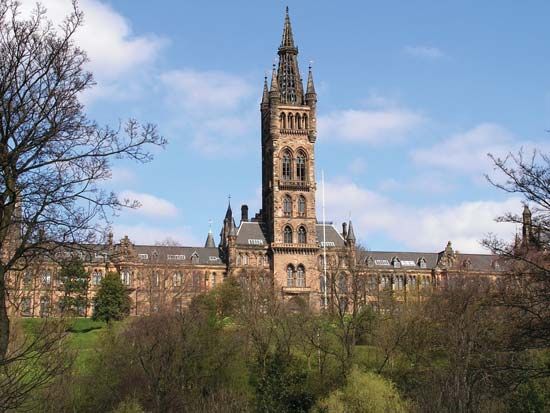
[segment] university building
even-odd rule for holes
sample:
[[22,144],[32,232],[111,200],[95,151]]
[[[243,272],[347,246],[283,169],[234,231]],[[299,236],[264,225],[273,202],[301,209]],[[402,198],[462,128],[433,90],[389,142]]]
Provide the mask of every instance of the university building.
[[[229,277],[248,278],[258,276],[267,281],[275,294],[285,301],[305,303],[317,309],[329,304],[335,285],[342,292],[347,291],[349,272],[360,271],[362,279],[361,286],[364,303],[378,307],[381,294],[401,297],[414,296],[420,291],[446,284],[454,275],[493,276],[499,272],[499,261],[495,255],[464,254],[454,251],[450,241],[440,252],[409,252],[363,251],[356,244],[356,234],[351,220],[338,229],[331,223],[318,221],[316,208],[317,179],[315,165],[315,149],[317,134],[317,97],[311,67],[304,83],[297,59],[298,54],[287,10],[281,43],[278,49],[279,64],[274,66],[270,81],[265,78],[260,109],[261,122],[262,196],[262,209],[252,216],[244,204],[236,214],[228,204],[218,243],[210,230],[203,247],[178,246],[136,245],[127,236],[115,243],[111,236],[106,244],[93,246],[80,254],[90,277],[87,307],[81,309],[82,315],[91,315],[93,297],[104,275],[111,271],[118,271],[132,298],[132,314],[139,315],[170,308],[177,311],[184,307],[194,295],[211,289]],[[13,312],[26,316],[42,316],[55,313],[60,296],[59,267],[45,260],[13,278],[10,299]],[[530,213],[525,212],[524,221],[530,219]]]

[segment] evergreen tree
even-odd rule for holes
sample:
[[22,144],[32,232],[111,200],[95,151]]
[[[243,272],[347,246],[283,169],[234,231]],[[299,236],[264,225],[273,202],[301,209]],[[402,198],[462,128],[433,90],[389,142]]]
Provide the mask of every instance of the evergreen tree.
[[110,272],[102,280],[97,294],[94,299],[94,306],[93,319],[105,321],[108,323],[113,320],[121,320],[130,314],[131,300],[127,291],[122,282],[118,273]]
[[60,300],[60,309],[63,314],[78,315],[84,315],[87,304],[87,295],[89,283],[89,277],[85,269],[81,260],[74,256],[63,264],[59,274],[60,284],[59,290],[64,294]]

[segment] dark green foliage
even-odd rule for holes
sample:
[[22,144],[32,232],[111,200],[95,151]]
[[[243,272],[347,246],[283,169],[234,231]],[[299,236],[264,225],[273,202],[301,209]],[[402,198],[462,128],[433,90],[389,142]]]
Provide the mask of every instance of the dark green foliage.
[[131,301],[128,292],[122,283],[118,273],[108,273],[102,280],[98,292],[94,299],[94,305],[93,320],[100,320],[109,323],[114,320],[121,320],[130,314]]
[[284,355],[282,352],[278,351],[268,357],[264,371],[260,373],[255,384],[257,397],[256,399],[257,411],[269,413],[288,412],[308,412],[313,405],[315,400],[313,395],[306,386],[308,377],[305,368],[299,364],[295,358]]
[[62,293],[59,304],[61,313],[65,315],[84,315],[87,305],[87,295],[89,284],[89,276],[85,269],[81,260],[76,256],[64,262],[59,273],[59,277],[60,285],[59,289]]

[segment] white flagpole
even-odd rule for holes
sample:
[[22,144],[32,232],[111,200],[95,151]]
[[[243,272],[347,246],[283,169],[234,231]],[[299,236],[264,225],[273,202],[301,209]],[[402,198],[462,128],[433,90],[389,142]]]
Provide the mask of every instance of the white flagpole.
[[323,229],[323,259],[324,281],[324,308],[327,309],[328,305],[328,299],[327,292],[328,288],[327,277],[327,270],[326,247],[326,229],[325,206],[325,194],[324,175],[324,171],[322,169],[322,207]]

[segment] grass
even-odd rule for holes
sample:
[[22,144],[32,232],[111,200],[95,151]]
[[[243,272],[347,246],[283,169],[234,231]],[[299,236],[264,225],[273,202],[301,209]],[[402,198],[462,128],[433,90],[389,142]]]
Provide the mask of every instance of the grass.
[[[90,362],[95,354],[98,342],[101,335],[106,329],[106,322],[94,321],[89,318],[75,318],[69,322],[68,331],[68,339],[69,347],[76,352],[75,368],[77,372],[84,374],[87,370]],[[23,327],[27,333],[32,334],[44,320],[39,318],[27,318],[22,320]]]

